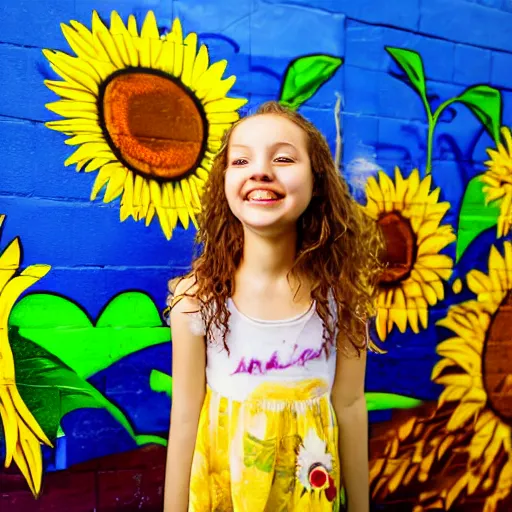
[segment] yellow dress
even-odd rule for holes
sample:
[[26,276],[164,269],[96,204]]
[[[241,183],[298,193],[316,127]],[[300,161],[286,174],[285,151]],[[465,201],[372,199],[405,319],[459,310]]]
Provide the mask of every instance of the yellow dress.
[[313,306],[308,312],[295,318],[279,322],[255,320],[240,313],[230,300],[230,331],[227,339],[229,354],[218,339],[207,344],[207,392],[200,418],[191,474],[189,502],[189,512],[325,512],[340,510],[340,478],[337,423],[330,399],[336,359],[334,348],[326,349],[321,322]]

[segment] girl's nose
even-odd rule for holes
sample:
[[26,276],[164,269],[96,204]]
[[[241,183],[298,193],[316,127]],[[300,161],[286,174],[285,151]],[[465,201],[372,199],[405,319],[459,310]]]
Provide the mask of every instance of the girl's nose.
[[269,182],[274,180],[274,175],[272,169],[267,164],[263,163],[256,165],[250,178],[255,181]]

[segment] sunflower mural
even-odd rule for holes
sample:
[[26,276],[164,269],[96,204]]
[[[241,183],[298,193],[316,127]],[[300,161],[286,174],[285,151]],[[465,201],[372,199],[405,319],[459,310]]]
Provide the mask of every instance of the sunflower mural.
[[486,161],[487,170],[481,178],[486,204],[493,203],[499,203],[499,216],[497,222],[497,238],[505,236],[509,233],[512,223],[512,136],[509,127],[502,127],[501,131],[502,137],[502,142],[498,142],[496,149],[487,149],[490,160]]
[[492,245],[488,262],[488,274],[474,269],[467,274],[467,286],[476,298],[452,306],[438,325],[447,329],[453,335],[437,345],[437,352],[442,358],[433,369],[432,380],[445,387],[431,416],[413,417],[403,423],[389,441],[383,457],[373,461],[371,472],[374,496],[382,500],[407,486],[419,491],[418,512],[432,509],[449,510],[455,506],[461,506],[470,498],[479,499],[485,512],[495,512],[512,491],[512,371],[510,367],[510,354],[512,339],[512,242],[504,242],[502,254]]
[[444,298],[444,283],[452,275],[453,259],[439,252],[456,240],[452,225],[441,225],[441,221],[450,207],[448,202],[439,201],[440,189],[431,190],[432,184],[431,174],[421,179],[417,168],[405,180],[399,168],[395,168],[395,182],[381,170],[378,175],[378,181],[373,177],[369,177],[366,188],[367,196],[366,212],[377,221],[383,233],[386,243],[386,258],[387,266],[380,279],[376,328],[380,340],[385,340],[395,324],[402,334],[410,327],[415,334],[428,325],[428,308],[435,305]]
[[91,194],[93,201],[105,186],[103,201],[109,203],[120,196],[120,217],[122,222],[131,216],[135,221],[144,220],[148,226],[156,216],[166,238],[170,239],[178,221],[187,229],[191,221],[197,227],[196,216],[200,209],[200,196],[215,153],[220,147],[222,135],[238,117],[238,109],[246,103],[245,99],[227,97],[235,81],[234,75],[223,79],[227,64],[226,60],[210,63],[206,45],[198,46],[196,33],[183,34],[180,19],[175,19],[170,32],[161,36],[153,13],[149,12],[139,30],[135,17],[131,15],[125,25],[116,11],[112,13],[109,28],[94,11],[91,31],[76,20],[62,26],[63,34],[76,56],[53,50],[43,52],[53,69],[63,81],[46,80],[45,85],[62,98],[46,107],[65,119],[48,122],[46,126],[70,136],[65,143],[77,149],[65,162],[66,166],[75,165],[77,171],[98,172]]
[[[50,269],[49,265],[32,265],[20,272],[21,249],[19,240],[15,238],[0,255],[0,367],[2,378],[0,382],[0,417],[2,422],[6,451],[4,466],[9,467],[13,460],[25,478],[34,495],[38,495],[40,491],[43,467],[42,460],[41,443],[52,446],[49,440],[21,397],[16,382],[15,366],[13,354],[8,335],[8,320],[13,307],[20,294],[47,274]],[[0,215],[0,229],[5,219],[5,215]]]

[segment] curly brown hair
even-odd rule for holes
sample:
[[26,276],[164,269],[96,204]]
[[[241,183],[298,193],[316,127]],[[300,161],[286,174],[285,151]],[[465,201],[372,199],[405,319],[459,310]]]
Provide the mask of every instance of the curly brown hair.
[[[325,138],[313,124],[297,112],[272,101],[260,106],[253,115],[275,114],[287,118],[303,129],[307,136],[309,153],[314,180],[312,200],[298,222],[298,243],[296,259],[290,273],[297,277],[306,276],[311,284],[311,295],[324,328],[324,340],[345,348],[355,348],[358,355],[366,346],[367,321],[375,312],[376,287],[381,269],[379,255],[382,248],[381,234],[374,220],[370,219],[350,194],[348,187],[336,166]],[[227,152],[232,130],[246,118],[237,121],[225,134],[221,148],[215,158],[202,197],[202,210],[198,218],[199,228],[196,240],[199,252],[192,265],[192,272],[185,277],[193,277],[193,283],[185,294],[199,300],[203,305],[201,311],[206,327],[207,338],[213,338],[213,329],[220,329],[227,350],[226,338],[230,314],[226,300],[234,294],[235,273],[242,259],[244,238],[242,225],[230,210],[225,194],[224,181],[227,164]],[[337,305],[337,322],[333,321],[329,300],[330,293]]]

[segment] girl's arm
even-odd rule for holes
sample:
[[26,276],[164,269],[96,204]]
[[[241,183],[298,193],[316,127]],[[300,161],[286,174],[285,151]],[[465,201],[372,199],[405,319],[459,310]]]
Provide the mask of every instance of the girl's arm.
[[[191,330],[191,316],[185,312],[196,311],[198,307],[196,301],[188,297],[184,297],[171,309],[172,343],[172,365],[173,389],[170,430],[167,457],[164,496],[164,512],[186,512],[188,507],[190,476],[200,414],[205,394],[205,370],[206,360],[205,341],[203,336],[195,334]],[[185,292],[189,291],[190,283],[186,278],[178,286],[175,293],[176,297]]]
[[335,380],[332,395],[332,400],[339,426],[339,450],[342,476],[347,496],[348,512],[369,512],[369,474],[368,451],[368,417],[364,389],[366,358],[366,350],[362,351],[359,358],[347,356],[338,350]]

